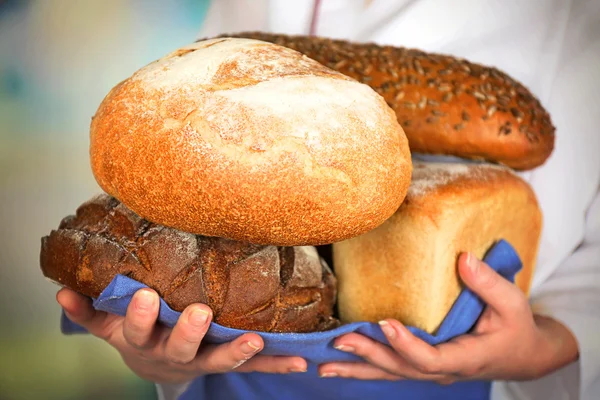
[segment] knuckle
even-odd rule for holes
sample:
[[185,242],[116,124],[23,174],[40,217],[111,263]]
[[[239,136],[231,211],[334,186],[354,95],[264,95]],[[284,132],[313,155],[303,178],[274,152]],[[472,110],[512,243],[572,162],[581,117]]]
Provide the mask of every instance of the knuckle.
[[137,354],[138,358],[142,361],[148,362],[157,360],[156,359],[156,358],[152,352],[143,350],[141,350],[137,352]]
[[147,349],[148,345],[146,341],[143,338],[135,336],[130,338],[126,338],[127,343],[132,347],[138,350],[143,350]]
[[345,378],[353,378],[357,377],[357,375],[352,373],[346,369],[344,368],[340,368],[334,372],[338,377]]
[[[246,362],[251,361],[255,354],[245,354],[240,347],[235,345],[236,342],[231,342],[227,344],[219,346],[215,351],[202,354],[202,370],[208,373],[224,373],[238,368],[244,365],[244,369],[246,369]],[[268,370],[271,371],[280,367],[280,365],[267,365]]]
[[491,271],[487,271],[484,273],[482,273],[480,278],[481,280],[481,284],[482,288],[490,290],[497,286],[499,284],[500,280],[500,276],[495,273]]
[[128,335],[146,332],[146,331],[150,329],[151,325],[146,320],[139,318],[130,318],[126,320],[124,327],[124,333],[128,334]]
[[351,346],[354,348],[354,353],[362,357],[368,356],[372,354],[372,345],[369,343],[362,343],[358,342],[360,343],[355,343]]
[[187,343],[193,344],[197,344],[201,342],[202,338],[204,337],[205,331],[203,331],[201,327],[195,327],[188,323],[184,322],[177,322],[176,329],[178,330],[179,334],[181,340]]
[[204,355],[202,361],[201,366],[201,370],[205,373],[222,373],[230,371],[235,366],[239,367],[247,360],[244,358],[230,358],[218,353],[211,353],[213,354]]
[[118,328],[116,321],[113,323],[111,323],[104,326],[92,332],[94,336],[98,337],[98,338],[107,342],[110,343],[112,342],[112,339],[115,333]]
[[137,330],[133,329],[124,329],[123,336],[126,342],[131,346],[138,349],[144,349],[147,345],[147,338],[150,336],[149,333],[145,332],[141,329]]
[[441,372],[441,367],[440,363],[436,360],[432,360],[422,365],[421,365],[419,369],[419,371],[425,374],[431,375],[438,374]]
[[178,337],[178,344],[184,346],[188,347],[191,346],[198,346],[201,342],[201,336],[199,333],[185,329],[183,329]]
[[169,363],[174,364],[179,366],[188,364],[194,359],[193,355],[185,354],[186,353],[173,352],[175,353],[170,353],[166,355],[166,358]]
[[239,367],[244,364],[245,360],[238,360],[229,364],[228,366],[225,366],[223,362],[218,361],[210,358],[205,361],[202,370],[205,373],[222,373],[229,372],[235,366]]
[[112,335],[112,331],[108,329],[103,329],[94,333],[94,336],[98,337],[98,338],[107,342],[110,342]]

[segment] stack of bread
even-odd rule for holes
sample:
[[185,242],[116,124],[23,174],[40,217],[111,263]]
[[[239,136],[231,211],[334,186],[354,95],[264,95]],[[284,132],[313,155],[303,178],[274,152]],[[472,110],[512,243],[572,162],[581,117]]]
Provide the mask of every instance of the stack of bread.
[[[90,154],[93,173],[105,193],[89,201],[42,240],[41,265],[45,277],[95,298],[117,274],[127,275],[155,289],[173,309],[180,311],[193,302],[207,303],[213,310],[216,322],[229,327],[272,332],[309,332],[330,329],[340,324],[333,312],[336,301],[341,323],[392,318],[434,333],[462,289],[455,265],[459,252],[469,251],[480,257],[502,238],[514,246],[524,265],[515,283],[527,293],[533,272],[541,229],[541,214],[533,190],[511,170],[527,170],[541,165],[552,152],[555,133],[547,113],[527,89],[502,72],[458,59],[414,50],[307,37],[244,33],[200,42],[178,50],[136,72],[109,92],[92,121]],[[411,160],[411,154],[451,155],[466,160],[460,163],[434,163]],[[313,246],[333,243],[335,277]]]
[[497,241],[504,239],[514,247],[524,266],[516,277],[516,285],[528,294],[536,260],[542,226],[542,216],[533,189],[512,170],[528,170],[540,166],[550,155],[554,146],[554,128],[546,111],[528,89],[501,71],[457,58],[415,50],[310,37],[276,35],[250,32],[237,35],[279,44],[299,51],[311,58],[370,86],[380,94],[394,111],[408,138],[411,152],[422,160],[433,157],[418,157],[423,154],[455,157],[450,163],[414,161],[411,184],[404,202],[394,215],[378,228],[354,238],[333,245],[335,271],[338,281],[338,307],[342,322],[371,321],[394,318],[430,333],[435,332],[459,295],[462,285],[457,272],[457,259],[460,252],[470,252],[481,258]]
[[308,332],[328,329],[338,324],[333,314],[337,284],[328,265],[319,256],[314,246],[341,241],[367,232],[387,220],[402,203],[409,185],[412,166],[407,139],[392,110],[373,89],[285,47],[249,39],[218,39],[203,41],[178,50],[145,67],[113,88],[103,101],[91,122],[90,149],[92,172],[105,193],[83,204],[74,216],[65,218],[57,229],[42,239],[41,268],[45,277],[95,299],[118,273],[150,286],[177,312],[196,301],[212,307],[215,322],[228,327],[273,332]]

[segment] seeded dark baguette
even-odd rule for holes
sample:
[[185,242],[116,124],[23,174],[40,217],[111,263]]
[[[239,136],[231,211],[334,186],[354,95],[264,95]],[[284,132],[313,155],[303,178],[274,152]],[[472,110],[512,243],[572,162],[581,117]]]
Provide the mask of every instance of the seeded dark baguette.
[[149,222],[139,217],[117,200],[107,195],[101,195],[85,203],[77,210],[77,215],[64,218],[58,229],[43,238],[40,258],[42,273],[51,280],[87,296],[97,297],[117,274],[126,275],[143,283],[156,290],[173,310],[182,311],[187,305],[198,302],[207,304],[213,310],[215,322],[228,327],[269,332],[306,332],[326,330],[337,326],[337,320],[332,317],[336,294],[336,280],[326,264],[321,262],[314,247],[283,247],[252,245],[226,239],[198,236]]
[[481,159],[506,165],[519,170],[531,169],[543,164],[553,151],[554,143],[554,129],[549,115],[536,98],[521,84],[497,69],[483,66],[450,56],[428,53],[413,49],[355,43],[308,36],[291,36],[253,32],[242,32],[223,36],[258,39],[294,49],[335,70],[369,85],[381,95],[395,112],[408,138],[411,151],[417,153],[450,155],[472,159]]

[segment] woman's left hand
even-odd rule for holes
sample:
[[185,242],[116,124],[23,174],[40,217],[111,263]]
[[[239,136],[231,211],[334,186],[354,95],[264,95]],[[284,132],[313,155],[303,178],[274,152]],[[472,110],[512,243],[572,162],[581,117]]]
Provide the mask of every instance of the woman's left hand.
[[579,355],[576,340],[567,328],[555,320],[533,314],[526,297],[516,286],[502,277],[486,264],[469,254],[463,254],[459,259],[459,273],[465,284],[488,305],[471,333],[463,335],[443,344],[432,346],[416,337],[398,321],[389,319],[379,323],[391,347],[356,333],[347,334],[336,339],[334,345],[337,349],[353,353],[363,358],[367,362],[342,362],[319,365],[319,374],[323,377],[342,377],[371,380],[399,380],[404,379],[433,381],[444,384],[465,380],[532,380],[543,376],[576,360]]

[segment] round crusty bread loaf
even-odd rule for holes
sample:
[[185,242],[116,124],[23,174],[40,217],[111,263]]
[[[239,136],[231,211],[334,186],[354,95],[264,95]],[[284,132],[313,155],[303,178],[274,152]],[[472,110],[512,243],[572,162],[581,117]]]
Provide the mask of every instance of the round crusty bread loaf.
[[496,241],[504,239],[514,247],[523,264],[522,270],[517,274],[516,283],[524,292],[528,292],[535,265],[542,225],[542,216],[534,193],[528,184],[506,167],[483,164],[444,164],[415,162],[412,182],[405,201],[393,217],[374,230],[364,235],[333,245],[335,273],[338,280],[338,306],[342,322],[377,321],[387,318],[396,318],[405,324],[418,327],[430,333],[435,332],[459,295],[462,285],[455,266],[460,252],[471,252],[481,259]]
[[40,262],[43,274],[53,281],[92,298],[97,298],[117,274],[125,275],[155,289],[170,307],[178,311],[193,303],[205,303],[212,309],[215,322],[228,327],[273,332],[308,332],[325,330],[336,326],[337,322],[332,316],[336,293],[335,278],[326,264],[321,261],[314,247],[283,247],[253,245],[220,238],[203,237],[154,224],[142,219],[115,199],[107,195],[100,195],[83,204],[77,211],[76,215],[65,218],[58,228],[42,239]]
[[335,70],[369,85],[380,94],[394,110],[408,138],[411,151],[415,153],[450,155],[472,159],[482,159],[506,165],[517,170],[531,169],[543,164],[553,151],[555,138],[554,129],[549,114],[530,91],[520,83],[497,69],[475,64],[459,58],[411,49],[357,43],[306,36],[291,36],[254,32],[245,32],[230,35],[268,41],[294,49]]
[[102,102],[91,124],[91,160],[93,172],[100,186],[143,218],[190,233],[228,238],[258,244],[270,244],[287,246],[330,243],[361,234],[383,223],[400,206],[408,187],[412,168],[407,140],[393,112],[375,91],[292,50],[266,42],[227,38],[204,41],[182,48],[143,68],[115,87]]

